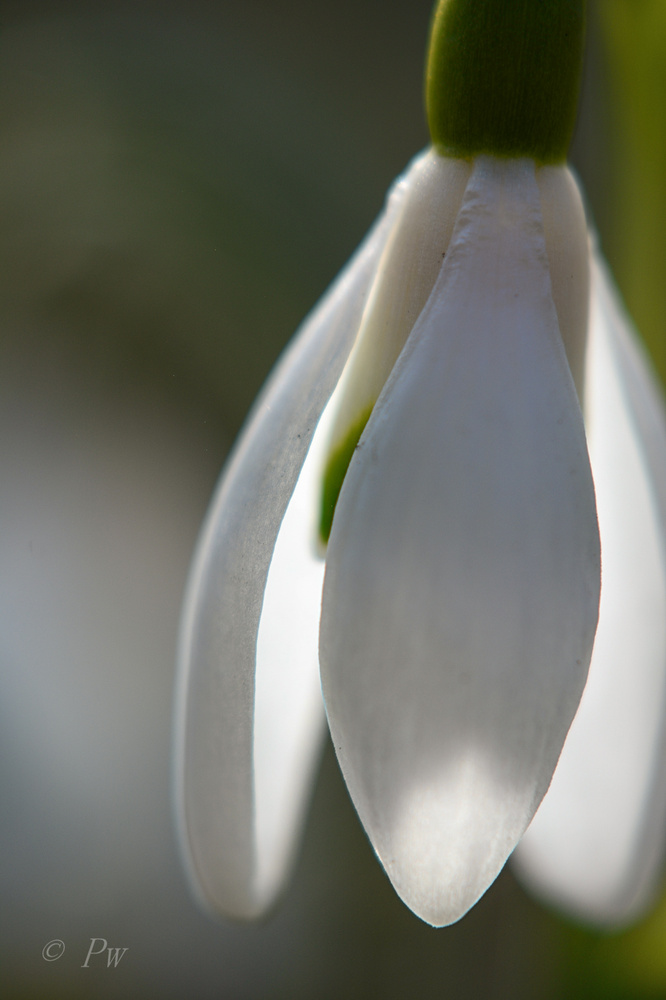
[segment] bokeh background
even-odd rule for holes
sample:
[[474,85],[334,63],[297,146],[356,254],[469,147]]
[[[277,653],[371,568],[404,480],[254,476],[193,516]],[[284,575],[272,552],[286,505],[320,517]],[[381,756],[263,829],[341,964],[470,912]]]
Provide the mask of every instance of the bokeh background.
[[[0,19],[0,978],[5,998],[175,998],[234,1000],[409,998],[461,999],[666,998],[666,903],[625,934],[603,935],[573,925],[528,898],[508,871],[459,925],[437,932],[420,923],[397,899],[368,846],[328,746],[295,878],[276,913],[257,927],[215,923],[196,909],[181,873],[172,830],[169,780],[173,673],[179,606],[192,547],[220,466],[249,406],[281,348],[368,229],[392,180],[427,141],[421,79],[431,0],[192,0],[98,4],[57,0],[3,0]],[[663,377],[666,371],[666,3],[662,0],[600,0],[592,7],[583,98],[573,153],[605,251]],[[81,968],[93,936],[127,950],[117,967],[107,968],[103,956]],[[54,938],[66,942],[63,958],[47,963],[41,949]]]

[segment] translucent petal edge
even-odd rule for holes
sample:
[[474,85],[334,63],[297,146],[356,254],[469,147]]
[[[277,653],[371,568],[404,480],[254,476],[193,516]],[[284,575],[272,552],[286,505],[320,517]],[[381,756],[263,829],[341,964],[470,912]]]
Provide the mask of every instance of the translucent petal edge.
[[528,887],[584,922],[615,929],[634,921],[650,904],[658,887],[666,827],[666,589],[664,531],[666,508],[666,422],[661,392],[631,323],[620,302],[602,257],[592,250],[592,291],[588,391],[588,420],[593,469],[597,489],[602,540],[602,591],[600,619],[588,684],[546,798],[515,855],[514,868]]
[[408,173],[396,183],[385,210],[365,241],[296,336],[260,395],[223,473],[200,534],[186,590],[180,635],[175,705],[174,808],[180,849],[192,888],[205,907],[225,915],[243,918],[255,917],[269,906],[281,880],[274,878],[270,894],[258,891],[253,776],[254,691],[256,644],[267,577],[280,527],[319,419],[349,353],[375,266],[408,182]]

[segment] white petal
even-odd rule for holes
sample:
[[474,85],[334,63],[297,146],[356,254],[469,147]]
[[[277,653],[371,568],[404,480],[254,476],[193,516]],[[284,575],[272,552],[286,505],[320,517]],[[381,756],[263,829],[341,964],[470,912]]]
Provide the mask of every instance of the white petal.
[[422,919],[439,926],[459,919],[492,882],[525,829],[547,787],[583,688],[597,619],[599,558],[594,496],[581,417],[553,306],[533,163],[478,158],[451,244],[434,290],[373,412],[343,485],[331,535],[324,588],[320,656],[326,706],[336,751],[360,818],[399,895]]
[[448,248],[463,197],[471,172],[471,164],[467,161],[440,155],[433,148],[415,163],[410,175],[409,189],[385,246],[360,324],[359,332],[341,378],[340,404],[335,417],[331,443],[334,447],[347,436],[350,426],[357,422],[359,415],[374,405],[409,335],[431,292]]
[[666,806],[666,575],[663,532],[666,519],[666,425],[659,391],[627,320],[617,302],[603,263],[593,263],[593,291],[588,379],[588,438],[596,488],[602,547],[602,591],[599,623],[588,683],[549,792],[515,856],[519,872],[538,892],[587,921],[615,925],[630,921],[649,903],[655,888],[664,845]]
[[566,166],[542,166],[535,172],[539,189],[552,292],[560,330],[571,372],[581,401],[584,397],[585,357],[589,310],[589,241],[583,201],[576,179]]
[[[405,182],[398,184],[379,223],[308,321],[263,391],[222,478],[202,532],[188,586],[182,627],[177,690],[175,772],[177,820],[182,849],[194,888],[210,908],[235,917],[252,917],[268,907],[287,875],[311,779],[312,759],[323,716],[317,678],[316,630],[321,572],[305,543],[311,525],[302,516],[304,483],[294,495],[291,513],[283,519],[319,418],[342,370],[360,320],[368,287],[404,190]],[[273,581],[267,586],[267,577],[275,549]],[[255,662],[258,656],[256,709],[255,715]],[[306,628],[301,619],[308,614],[315,617]],[[295,536],[301,519],[301,542]],[[263,630],[257,643],[260,616]]]

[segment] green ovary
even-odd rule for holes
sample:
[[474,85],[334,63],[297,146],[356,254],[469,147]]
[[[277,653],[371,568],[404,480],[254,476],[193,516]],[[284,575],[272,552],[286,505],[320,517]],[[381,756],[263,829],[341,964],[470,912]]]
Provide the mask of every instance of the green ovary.
[[350,427],[342,440],[331,450],[324,470],[319,528],[319,540],[325,547],[330,535],[334,513],[341,488],[354,452],[373,409],[374,403],[366,407]]

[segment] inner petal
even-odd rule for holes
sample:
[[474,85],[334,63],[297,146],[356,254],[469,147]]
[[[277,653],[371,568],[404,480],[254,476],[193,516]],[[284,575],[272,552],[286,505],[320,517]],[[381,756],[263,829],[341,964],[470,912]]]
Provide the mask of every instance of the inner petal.
[[442,156],[432,150],[418,162],[409,176],[409,187],[402,208],[379,263],[375,280],[370,292],[357,337],[340,381],[339,402],[332,430],[325,470],[319,531],[320,542],[325,545],[328,539],[337,498],[352,455],[375,403],[431,292],[447,252],[460,206],[472,168],[470,162]]

